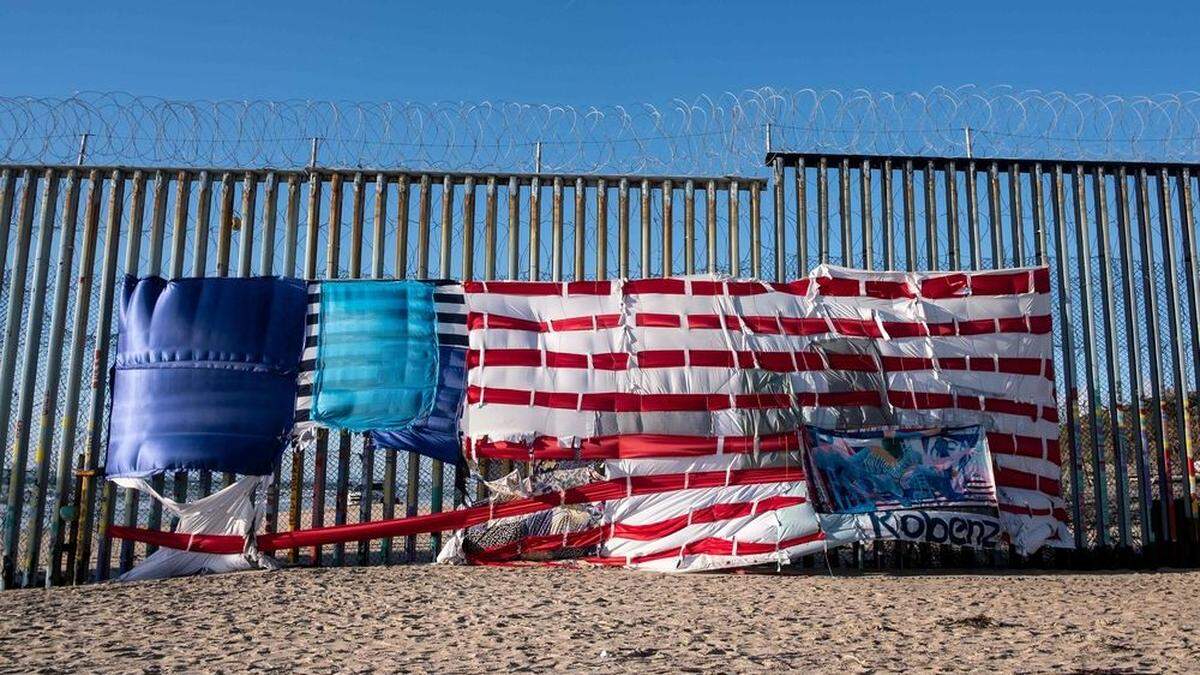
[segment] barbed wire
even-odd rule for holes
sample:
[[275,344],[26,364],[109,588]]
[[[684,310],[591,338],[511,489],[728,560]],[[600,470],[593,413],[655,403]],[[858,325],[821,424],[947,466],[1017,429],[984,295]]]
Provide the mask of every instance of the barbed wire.
[[774,149],[872,154],[965,155],[966,129],[970,128],[974,156],[1179,161],[1200,159],[1200,91],[1148,96],[1103,96],[968,85],[905,93],[765,87],[717,95],[633,105],[577,106],[494,101],[414,102],[176,100],[122,93],[84,92],[66,98],[0,97],[0,161],[11,163],[75,163],[82,153],[88,163],[160,166],[244,166],[303,167],[315,159],[322,166],[448,170],[694,174],[761,173],[768,127]]

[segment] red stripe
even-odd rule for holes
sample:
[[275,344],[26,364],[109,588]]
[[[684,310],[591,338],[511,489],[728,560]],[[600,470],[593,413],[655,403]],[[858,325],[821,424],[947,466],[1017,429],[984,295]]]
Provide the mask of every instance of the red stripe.
[[564,283],[556,282],[508,281],[464,281],[463,286],[465,293],[478,294],[498,294],[524,296],[562,296],[566,287],[566,295],[609,295],[611,291],[611,281],[580,281]]
[[784,283],[770,283],[759,281],[745,281],[691,280],[691,289],[688,288],[687,280],[680,278],[651,278],[627,281],[623,287],[625,295],[652,294],[710,296],[728,295],[733,296],[746,296],[766,294],[773,291],[793,295],[803,296],[807,295],[810,282],[807,278]]
[[[332,544],[460,529],[497,519],[531,514],[561,505],[587,503],[680,490],[784,482],[799,482],[805,479],[803,470],[794,466],[643,476],[591,483],[564,491],[501,503],[411,517],[260,535],[256,540],[259,550],[267,552],[289,548]],[[114,525],[108,529],[109,536],[154,544],[163,547],[207,553],[229,554],[242,552],[244,543],[243,537],[230,535],[195,535],[162,532]]]
[[[701,554],[725,556],[734,555],[735,541],[713,537],[694,541],[682,546],[655,553],[633,557],[629,559],[622,557],[587,557],[582,560],[591,563],[618,566],[629,564],[637,564],[687,555],[697,555]],[[738,556],[766,554],[804,544],[824,540],[824,533],[818,532],[775,542],[736,542],[736,552]]]
[[989,448],[993,454],[1002,454],[1044,459],[1049,459],[1049,444],[1053,442],[1053,451],[1056,455],[1058,451],[1057,441],[1030,436],[989,432],[987,436]]
[[472,554],[472,562],[491,563],[511,561],[528,554],[599,545],[608,539],[617,538],[639,541],[652,541],[672,535],[691,525],[709,523],[761,514],[802,504],[807,501],[801,497],[776,496],[756,502],[721,503],[695,510],[687,514],[651,523],[632,525],[622,523],[592,528],[572,533],[529,536]]
[[[687,393],[639,394],[623,392],[545,392],[470,385],[467,390],[468,403],[520,405],[532,405],[540,407],[621,413],[634,412],[694,412],[736,409],[772,409],[800,407],[880,406],[880,392],[873,390],[830,392],[795,392],[791,394],[776,392],[732,395],[717,393]],[[889,404],[896,408],[921,410],[942,409],[960,409],[1027,417],[1035,421],[1040,418],[1049,421],[1058,414],[1054,407],[1041,407],[1036,404],[991,397],[982,398],[949,393],[890,390],[887,394]]]
[[679,315],[669,314],[645,313],[637,313],[635,316],[635,325],[639,327],[658,327],[679,328],[681,325],[681,319]]
[[[834,332],[849,336],[898,338],[936,336],[970,336],[1002,333],[1045,334],[1051,331],[1050,315],[1008,317],[952,322],[877,322],[871,319],[778,317],[773,316],[697,314],[679,315],[660,313],[636,313],[634,317],[634,325],[647,328],[681,328],[685,317],[688,329],[727,329],[740,332],[745,329],[758,334],[805,336]],[[486,328],[542,332],[592,330],[594,320],[597,328],[612,328],[620,325],[620,314],[610,314],[556,319],[550,322],[472,312],[468,316],[468,328],[473,331]]]
[[922,280],[920,292],[922,297],[934,299],[974,296],[1016,295],[1033,292],[1048,293],[1050,289],[1048,268],[1039,268],[1031,271],[1014,271],[966,273],[958,273],[928,277]]
[[1042,407],[1035,404],[993,397],[980,397],[947,393],[918,392],[891,390],[888,394],[889,403],[896,408],[922,410],[955,408],[959,409],[1022,416],[1035,421],[1040,418],[1050,422],[1057,421],[1049,418],[1058,414],[1053,407]]
[[[776,372],[800,372],[830,370],[874,372],[878,369],[872,356],[863,354],[775,351],[681,349],[677,350],[646,350],[635,353],[637,367],[644,369],[655,368],[708,367],[733,368],[759,368]],[[1026,375],[1040,375],[1048,365],[1047,361],[1037,358],[973,356],[969,357],[942,357],[938,358],[883,356],[883,369],[891,372],[925,370],[995,372]],[[484,367],[552,367],[585,369],[589,367],[587,354],[504,348],[486,350]],[[630,365],[629,355],[620,352],[592,354],[592,368],[607,370],[626,370]],[[467,368],[481,366],[481,350],[468,350]],[[828,359],[828,369],[823,359]]]
[[[1049,268],[1038,268],[1031,271],[1011,271],[945,274],[927,277],[920,281],[919,296],[931,299],[1022,294],[1031,292],[1046,293],[1050,291]],[[685,278],[670,277],[631,280],[624,282],[623,291],[626,295],[645,294],[659,294],[708,296],[726,294],[737,296],[756,295],[772,291],[802,296],[807,295],[812,280],[807,278],[786,282],[768,283],[757,281],[720,281],[692,280],[690,292]],[[520,281],[467,281],[462,283],[465,292],[475,294],[499,294],[523,296],[607,295],[612,293],[611,281],[542,282]],[[861,279],[850,277],[820,277],[815,279],[820,295],[840,297],[872,297],[884,299],[916,298],[917,293],[907,280],[898,281]]]
[[549,332],[590,331],[594,329],[605,329],[619,326],[621,319],[620,314],[607,314],[560,318],[549,321],[539,321],[496,314],[469,312],[467,318],[467,326],[469,330],[493,329],[515,330],[545,333]]
[[681,295],[687,293],[687,285],[685,279],[675,278],[652,278],[626,281],[622,290],[626,295],[641,294],[666,294]]
[[1067,523],[1069,522],[1065,509],[1057,508],[1037,508],[1007,503],[1001,503],[998,508],[1004,512],[1035,517],[1040,517],[1051,516],[1060,522]]
[[862,294],[861,283],[859,279],[855,278],[846,278],[818,277],[816,280],[818,294],[825,296],[842,297],[856,297]]
[[864,283],[866,296],[884,299],[910,299],[916,297],[916,293],[910,284],[906,281],[893,282],[889,281],[873,281],[869,280]]
[[1060,485],[1058,480],[1033,473],[996,465],[994,469],[996,481],[998,486],[1024,489],[1042,492],[1047,494],[1056,495],[1060,494]]
[[[541,436],[529,443],[521,443],[478,439],[475,444],[475,454],[480,457],[517,460],[628,459],[691,457],[724,454],[747,454],[755,451],[755,436],[729,436],[719,439],[714,437],[658,434],[629,434],[586,438],[578,447],[564,446],[555,437]],[[758,453],[796,452],[801,448],[802,443],[798,432],[758,436]]]
[[800,296],[806,296],[809,291],[811,283],[809,279],[802,279],[786,282],[775,282],[770,284],[773,291]]

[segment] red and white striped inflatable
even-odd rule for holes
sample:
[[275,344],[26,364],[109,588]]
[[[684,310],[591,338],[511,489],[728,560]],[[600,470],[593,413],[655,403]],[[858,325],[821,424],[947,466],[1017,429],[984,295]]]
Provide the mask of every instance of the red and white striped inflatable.
[[469,335],[468,392],[463,427],[473,456],[522,460],[602,459],[604,470],[603,522],[552,541],[526,541],[527,548],[600,544],[601,561],[667,570],[699,570],[791,559],[825,546],[806,492],[799,434],[805,423],[831,428],[888,425],[911,428],[981,424],[988,432],[1005,531],[1019,550],[1029,552],[1045,544],[1070,546],[1059,485],[1058,423],[1054,391],[1048,269],[1037,268],[967,273],[870,272],[821,265],[806,279],[781,284],[707,276],[595,282],[466,282]]

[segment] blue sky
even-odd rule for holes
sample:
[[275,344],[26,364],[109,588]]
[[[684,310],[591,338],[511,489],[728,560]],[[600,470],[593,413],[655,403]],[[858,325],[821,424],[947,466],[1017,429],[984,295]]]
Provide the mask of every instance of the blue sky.
[[472,3],[356,3],[351,10],[328,11],[336,3],[299,1],[278,4],[213,0],[204,2],[123,3],[11,2],[0,8],[0,55],[3,65],[0,95],[63,96],[79,90],[112,90],[177,98],[413,100],[425,101],[498,99],[581,104],[637,103],[766,85],[908,91],[971,83],[1096,93],[1149,94],[1200,88],[1196,74],[1200,58],[1200,5],[1193,2],[920,2],[589,2],[583,1]]

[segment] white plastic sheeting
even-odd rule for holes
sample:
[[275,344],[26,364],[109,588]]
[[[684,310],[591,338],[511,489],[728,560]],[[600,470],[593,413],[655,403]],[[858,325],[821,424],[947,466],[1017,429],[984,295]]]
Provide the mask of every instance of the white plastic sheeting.
[[[1059,487],[1058,424],[1053,379],[1048,272],[1044,267],[969,273],[871,272],[821,265],[806,279],[779,284],[714,276],[594,282],[483,282],[466,284],[470,349],[464,428],[475,456],[537,457],[539,452],[574,448],[604,460],[606,477],[630,479],[630,494],[607,502],[601,556],[655,569],[696,570],[780,559],[780,553],[755,548],[772,543],[785,552],[823,546],[815,513],[807,502],[748,516],[732,504],[707,504],[701,494],[715,487],[743,490],[749,503],[804,493],[803,471],[794,445],[760,449],[763,440],[793,433],[806,423],[827,428],[983,426],[993,451],[999,507],[1005,534],[1020,552],[1071,544]],[[650,480],[672,487],[639,493],[632,482]],[[633,539],[615,534],[636,524],[645,525]],[[692,523],[696,512],[706,513],[704,522]]]
[[167,548],[158,549],[139,564],[118,578],[119,581],[137,581],[207,573],[218,573],[257,569],[273,569],[279,566],[275,560],[255,549],[253,535],[264,512],[262,499],[254,500],[259,486],[265,487],[271,480],[271,476],[246,476],[214,494],[191,503],[180,503],[161,495],[142,479],[117,478],[112,481],[118,485],[142,491],[159,501],[167,512],[180,518],[176,533],[186,534],[231,535],[246,537],[246,548],[241,554],[213,554]]

